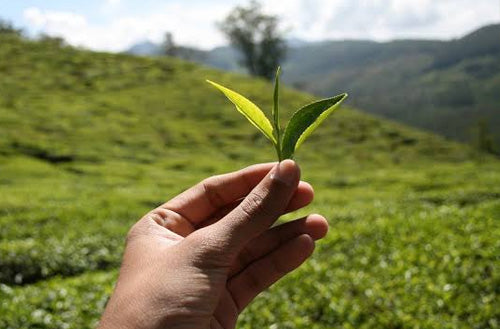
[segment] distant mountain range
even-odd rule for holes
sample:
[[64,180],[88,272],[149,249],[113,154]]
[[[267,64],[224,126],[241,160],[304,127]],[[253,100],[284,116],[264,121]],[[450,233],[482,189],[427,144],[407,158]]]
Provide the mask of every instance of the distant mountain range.
[[[217,47],[211,50],[202,50],[190,47],[178,46],[176,50],[176,57],[187,60],[203,64],[220,69],[241,72],[246,72],[246,70],[240,63],[241,56],[237,50],[230,46],[225,46]],[[141,56],[164,56],[164,50],[162,45],[148,41],[144,41],[134,45],[126,51],[126,53]],[[289,49],[304,47],[312,43],[299,39],[293,38],[287,41]]]
[[[350,93],[350,102],[363,110],[411,125],[432,131],[463,142],[475,142],[494,152],[500,153],[500,23],[484,27],[459,39],[448,41],[418,40],[400,40],[383,43],[361,40],[306,42],[299,40],[289,40],[289,51],[287,59],[283,64],[283,81],[293,87],[323,96],[327,96],[346,91]],[[179,47],[178,57],[222,69],[244,72],[244,68],[240,65],[238,52],[230,47],[221,47],[208,51]],[[150,42],[146,42],[134,46],[127,52],[139,55],[162,55],[161,46]]]

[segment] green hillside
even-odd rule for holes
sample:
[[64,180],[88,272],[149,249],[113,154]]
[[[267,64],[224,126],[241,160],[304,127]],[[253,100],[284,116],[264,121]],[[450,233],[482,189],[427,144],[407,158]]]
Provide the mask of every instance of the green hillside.
[[[284,82],[291,86],[317,95],[326,96],[346,91],[351,95],[349,103],[365,111],[439,134],[458,141],[466,142],[493,153],[500,154],[500,72],[500,24],[486,26],[459,39],[447,41],[413,40],[400,40],[382,43],[362,40],[331,41],[294,43],[289,40],[290,48],[283,64],[284,72]],[[232,47],[221,47],[208,51],[204,51],[180,47],[177,56],[189,60],[225,70],[245,72],[238,63],[238,54]],[[131,48],[128,52],[143,55],[161,55],[161,47],[150,42]]]
[[[91,52],[61,47],[57,41],[31,42],[14,35],[0,34],[0,328],[94,328],[114,283],[127,230],[144,213],[203,178],[258,162],[274,161],[274,148],[236,112],[224,98],[203,81],[207,78],[235,88],[270,110],[272,88],[267,82],[201,67],[187,62]],[[316,201],[294,217],[310,211],[325,214],[332,227],[326,239],[318,244],[315,255],[305,266],[258,298],[242,316],[239,328],[411,328],[498,328],[500,324],[498,253],[500,246],[500,161],[438,137],[384,121],[349,108],[341,108],[304,145],[297,155],[305,179],[316,188]],[[310,95],[285,89],[282,107],[286,116],[301,105],[313,99]]]

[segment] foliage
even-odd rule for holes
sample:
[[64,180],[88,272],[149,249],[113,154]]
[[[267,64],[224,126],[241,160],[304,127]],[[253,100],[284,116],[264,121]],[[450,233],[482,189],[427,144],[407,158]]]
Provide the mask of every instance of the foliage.
[[163,43],[163,49],[164,49],[163,53],[168,56],[175,57],[177,54],[177,45],[175,44],[173,34],[170,32],[166,32],[165,35]]
[[305,139],[307,139],[323,120],[338,107],[347,96],[347,94],[343,94],[330,98],[309,104],[301,108],[294,113],[286,127],[283,134],[281,132],[279,108],[279,85],[280,67],[277,68],[273,98],[274,100],[272,113],[273,123],[271,123],[261,109],[243,96],[225,87],[208,80],[206,81],[221,91],[235,106],[238,111],[242,114],[271,141],[276,150],[279,162],[285,159],[292,159],[295,152]]
[[479,29],[468,35],[460,39],[453,40],[449,42],[437,52],[433,65],[434,68],[441,69],[447,68],[457,64],[465,59],[471,59],[484,56],[493,55],[498,55],[500,52],[500,44],[498,41],[498,35],[500,31],[500,25],[489,25]]
[[473,146],[480,150],[484,152],[490,153],[494,153],[493,139],[491,134],[489,130],[489,127],[486,121],[483,119],[478,121],[473,133],[475,137]]
[[0,18],[0,34],[6,35],[10,34],[11,35],[21,36],[22,34],[22,30],[20,29],[15,28],[9,21],[6,21]]
[[255,1],[251,1],[248,7],[238,6],[230,12],[223,22],[219,23],[220,28],[230,41],[232,45],[240,51],[243,58],[242,63],[251,75],[264,77],[269,80],[273,77],[275,69],[285,57],[286,53],[286,44],[281,35],[278,17],[262,13],[261,5]]
[[[202,76],[235,87],[265,109],[274,105],[267,95],[273,87],[264,81],[217,71],[169,58],[155,59],[81,51],[67,47],[57,48],[51,43],[29,41],[2,35],[0,45],[0,328],[94,328],[113,286],[127,230],[147,211],[209,175],[231,171],[253,163],[273,160],[263,147],[268,141],[243,121],[235,110],[200,80]],[[344,107],[330,124],[318,128],[296,159],[301,165],[303,179],[314,185],[316,198],[309,208],[284,217],[283,221],[313,212],[324,214],[330,222],[330,232],[305,266],[255,300],[243,315],[239,328],[396,328],[498,328],[500,320],[498,258],[500,227],[500,161],[484,154],[480,162],[471,158],[472,149]],[[313,100],[312,96],[282,87],[281,117],[289,119],[293,109]]]

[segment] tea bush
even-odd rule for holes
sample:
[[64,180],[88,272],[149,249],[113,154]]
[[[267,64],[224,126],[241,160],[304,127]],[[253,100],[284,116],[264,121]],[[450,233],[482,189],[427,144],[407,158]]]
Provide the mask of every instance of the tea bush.
[[[217,71],[172,59],[149,59],[116,54],[95,53],[0,35],[0,328],[94,328],[114,284],[126,234],[131,225],[149,210],[209,175],[235,170],[252,163],[275,160],[267,141],[243,121],[232,107],[205,85],[206,77],[235,87],[268,111],[272,86],[266,82]],[[284,217],[285,221],[312,211],[324,214],[330,222],[330,231],[307,264],[255,300],[242,316],[240,328],[498,328],[500,324],[499,274],[500,226],[500,164],[499,160],[437,137],[367,115],[344,107],[314,133],[297,156],[304,178],[316,188],[316,200],[308,208]],[[282,114],[288,118],[292,110],[314,99],[309,95],[283,88]]]

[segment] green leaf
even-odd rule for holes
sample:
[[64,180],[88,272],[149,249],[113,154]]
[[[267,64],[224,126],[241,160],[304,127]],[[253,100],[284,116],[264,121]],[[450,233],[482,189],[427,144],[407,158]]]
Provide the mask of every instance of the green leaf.
[[347,94],[345,93],[337,96],[312,103],[303,107],[293,114],[285,130],[282,143],[282,150],[281,154],[283,159],[292,158],[294,153],[304,141],[326,118],[330,114],[338,107],[347,96]]
[[276,147],[278,157],[280,162],[282,160],[281,155],[281,134],[279,110],[279,83],[281,68],[278,66],[275,79],[274,94],[274,104],[272,113],[274,126],[274,136],[277,142]]
[[237,110],[241,113],[256,127],[275,145],[277,145],[277,141],[273,134],[273,128],[270,122],[261,109],[249,100],[243,96],[223,86],[209,80],[206,81],[221,91],[235,106]]

